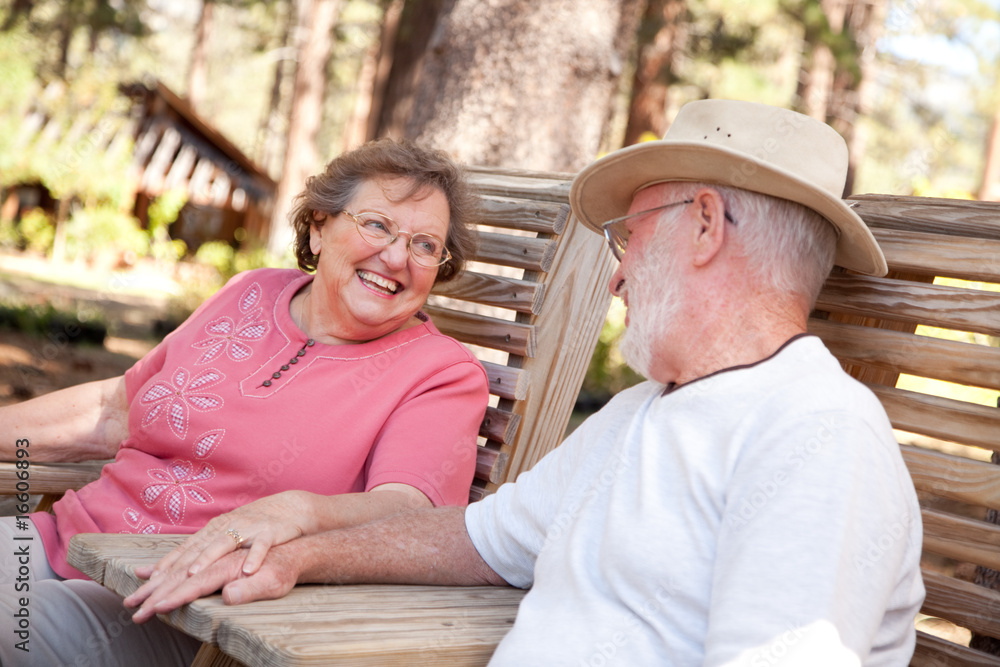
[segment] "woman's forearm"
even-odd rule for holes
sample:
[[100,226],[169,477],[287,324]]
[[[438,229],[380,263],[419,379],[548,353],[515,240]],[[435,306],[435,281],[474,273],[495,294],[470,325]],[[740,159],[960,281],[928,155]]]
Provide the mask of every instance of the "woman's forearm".
[[24,402],[0,408],[0,460],[13,460],[16,456],[16,442],[27,440],[30,444],[32,462],[78,461],[114,457],[121,441],[128,437],[128,408],[124,377],[119,376],[105,380],[90,382],[49,393]]
[[415,488],[404,484],[384,484],[366,493],[353,493],[327,496],[302,492],[309,507],[309,516],[302,524],[303,534],[312,534],[362,524],[407,510],[432,506],[430,500],[421,492]]

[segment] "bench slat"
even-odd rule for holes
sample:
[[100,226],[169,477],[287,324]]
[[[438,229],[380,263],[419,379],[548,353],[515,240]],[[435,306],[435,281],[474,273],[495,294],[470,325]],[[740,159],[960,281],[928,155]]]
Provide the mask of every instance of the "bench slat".
[[866,276],[833,274],[826,282],[817,302],[817,310],[852,314],[987,334],[993,335],[1000,330],[1000,293]]
[[536,314],[541,312],[544,293],[544,286],[534,282],[482,274],[471,271],[467,271],[454,280],[435,286],[433,293],[442,296],[469,301],[485,305],[511,309],[521,313]]
[[902,454],[915,486],[920,491],[924,491],[940,497],[989,508],[1000,508],[1000,476],[996,465],[906,445],[901,445]]
[[882,248],[890,269],[958,278],[975,281],[1000,282],[1000,263],[996,259],[1000,251],[1000,241],[949,236],[942,234],[925,234],[888,229],[871,229]]
[[490,447],[480,446],[477,451],[476,464],[474,478],[486,482],[497,483],[503,479],[509,460],[509,454]]
[[922,518],[924,535],[923,542],[924,549],[960,561],[968,562],[1000,570],[1000,527],[995,525],[931,509],[922,509]]
[[481,436],[494,440],[502,444],[509,444],[514,441],[522,416],[507,411],[492,407],[488,407],[479,432]]
[[511,170],[501,173],[495,168],[466,167],[467,174],[476,191],[483,195],[513,198],[521,198],[562,203],[568,202],[571,184],[574,174],[541,173]]
[[896,229],[909,232],[942,233],[957,236],[1000,240],[1000,220],[998,220],[996,203],[940,198],[909,196],[878,195],[856,195],[849,198],[848,203],[859,216],[871,227]]
[[[30,463],[30,494],[60,494],[69,489],[77,490],[100,477],[100,470],[107,461],[89,461],[76,463]],[[0,462],[0,488],[9,489],[11,494],[16,491],[18,479],[16,464],[12,462]]]
[[934,636],[921,631],[917,631],[917,639],[915,651],[909,667],[1000,667],[1000,657],[993,656]]
[[809,330],[822,338],[829,350],[843,362],[878,367],[901,373],[908,373],[920,376],[991,389],[1000,389],[1000,349],[982,345],[937,339],[881,329],[835,323],[816,319],[809,319]]
[[969,629],[976,633],[1000,639],[1000,592],[998,592],[936,573],[925,570],[922,573],[927,595],[921,611],[928,615],[946,619],[956,624]]
[[1000,410],[991,407],[889,387],[869,384],[868,386],[879,398],[894,427],[906,431],[944,440],[990,449],[1000,449]]
[[465,343],[491,348],[518,355],[531,357],[535,356],[534,327],[531,326],[470,313],[465,313],[430,305],[426,305],[422,310],[431,317],[437,327],[442,330],[446,330],[449,335]]
[[487,373],[490,393],[504,399],[519,401],[527,397],[530,381],[529,372],[524,370],[486,361],[481,361]]
[[481,215],[477,216],[476,223],[497,227],[515,229],[545,234],[562,234],[570,214],[570,207],[566,204],[546,203],[529,200],[485,196],[480,198],[480,211]]
[[482,231],[480,235],[480,245],[475,258],[477,261],[535,271],[546,272],[550,270],[558,245],[554,240],[516,236]]

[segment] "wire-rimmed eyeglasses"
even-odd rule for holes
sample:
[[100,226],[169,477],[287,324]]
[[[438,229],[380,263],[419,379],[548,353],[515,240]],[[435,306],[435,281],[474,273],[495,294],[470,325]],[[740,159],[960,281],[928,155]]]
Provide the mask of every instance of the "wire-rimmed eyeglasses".
[[[691,204],[694,200],[689,199],[663,205],[612,219],[602,225],[602,229],[612,252],[617,261],[621,261],[626,250],[631,233],[624,223],[630,219],[676,206]],[[723,213],[726,220],[735,225],[736,223],[727,210]]]
[[344,214],[352,218],[361,237],[368,244],[377,247],[387,246],[395,242],[400,235],[404,234],[410,237],[406,245],[410,255],[417,264],[430,268],[442,265],[452,257],[443,240],[433,235],[424,233],[411,234],[399,231],[398,225],[390,218],[384,214],[368,211],[362,211],[357,214],[344,210]]

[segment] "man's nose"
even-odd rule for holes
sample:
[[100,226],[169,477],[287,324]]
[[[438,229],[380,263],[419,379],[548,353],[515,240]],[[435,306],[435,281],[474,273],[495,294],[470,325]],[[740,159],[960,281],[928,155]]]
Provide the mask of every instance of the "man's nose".
[[620,265],[613,274],[609,282],[609,290],[613,296],[620,296],[620,293],[625,283],[625,279]]

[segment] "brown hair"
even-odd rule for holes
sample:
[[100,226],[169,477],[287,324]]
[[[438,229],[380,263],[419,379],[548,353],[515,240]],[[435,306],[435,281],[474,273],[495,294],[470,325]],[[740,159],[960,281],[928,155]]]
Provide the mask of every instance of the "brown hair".
[[323,225],[325,220],[316,220],[312,211],[336,215],[344,210],[363,182],[382,177],[404,177],[413,181],[413,187],[403,198],[411,197],[428,187],[438,188],[445,196],[449,205],[450,219],[445,244],[451,253],[451,258],[439,267],[435,282],[446,282],[460,274],[465,264],[475,253],[478,238],[469,223],[477,204],[461,168],[441,151],[425,149],[409,141],[384,138],[369,142],[332,160],[323,172],[308,178],[304,191],[296,196],[289,217],[296,236],[293,248],[299,267],[308,272],[317,268],[317,257],[310,249],[310,227]]

